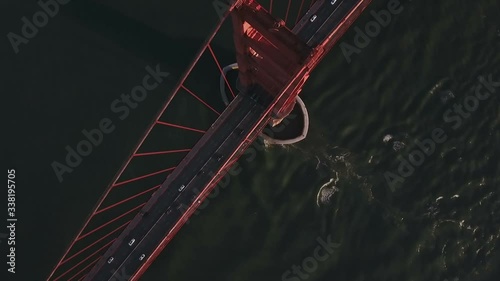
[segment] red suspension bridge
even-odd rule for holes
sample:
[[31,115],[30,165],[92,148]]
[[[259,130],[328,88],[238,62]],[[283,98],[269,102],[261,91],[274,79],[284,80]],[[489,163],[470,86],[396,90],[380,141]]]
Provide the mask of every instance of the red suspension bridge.
[[[233,2],[204,44],[155,119],[104,193],[78,233],[48,277],[47,281],[68,280],[124,280],[124,275],[131,280],[138,280],[227,171],[262,131],[266,125],[278,123],[289,114],[295,105],[295,101],[310,73],[368,5],[372,0],[316,0],[307,4],[302,0],[294,4],[289,0],[283,21],[277,16],[271,0],[268,9],[253,0],[238,0]],[[223,111],[207,103],[208,99],[196,94],[187,82],[202,57],[208,54],[212,57],[219,72],[223,73],[223,69],[212,47],[212,42],[229,17],[231,20],[236,57],[239,68],[237,87],[233,88],[224,74],[223,77],[233,99]],[[181,95],[199,103],[216,118],[207,130],[180,122],[169,110]],[[180,131],[199,136],[193,146],[177,147],[172,149],[158,148],[158,144],[164,145],[169,137],[176,136]],[[291,15],[292,6],[297,10],[294,22]],[[145,167],[159,167],[153,171],[142,171]],[[171,144],[186,144],[172,140]]]

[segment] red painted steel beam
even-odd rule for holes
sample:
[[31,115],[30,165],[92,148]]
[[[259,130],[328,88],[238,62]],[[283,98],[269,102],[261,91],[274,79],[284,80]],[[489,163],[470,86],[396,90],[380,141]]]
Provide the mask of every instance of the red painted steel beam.
[[279,92],[291,79],[295,75],[302,65],[304,60],[310,55],[311,49],[286,27],[283,22],[278,20],[273,17],[261,6],[254,1],[249,0],[243,5],[235,10],[232,14],[234,30],[234,37],[239,68],[239,75],[240,83],[246,88],[258,83],[263,88],[271,95]]
[[235,10],[235,13],[239,14],[240,16],[254,28],[258,30],[263,36],[269,39],[275,46],[281,50],[291,50],[291,59],[299,61],[306,57],[310,51],[310,48],[304,42],[288,29],[283,21],[274,17],[255,1],[249,0],[248,3]]
[[285,26],[284,22],[275,18],[270,14],[260,5],[254,1],[249,1],[249,5],[243,5],[234,11],[235,15],[239,16],[243,22],[247,22],[251,27],[255,29],[274,45],[278,49],[282,51],[284,55],[288,57],[292,61],[300,63],[310,53],[310,48],[303,42]]

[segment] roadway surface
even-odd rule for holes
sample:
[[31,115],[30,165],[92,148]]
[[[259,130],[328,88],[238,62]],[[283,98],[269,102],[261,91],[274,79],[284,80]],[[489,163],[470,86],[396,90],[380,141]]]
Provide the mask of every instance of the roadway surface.
[[[231,103],[211,127],[168,177],[147,203],[86,276],[84,281],[90,281],[123,280],[123,276],[131,276],[142,266],[170,232],[184,214],[187,207],[192,205],[198,196],[213,180],[213,175],[222,170],[242,143],[248,138],[259,125],[270,105],[270,101],[256,101],[247,95],[239,94]],[[314,47],[323,41],[339,24],[348,12],[358,3],[363,0],[341,0],[333,1],[327,0],[316,2],[292,31],[310,46]]]
[[258,103],[246,95],[238,95],[235,99],[181,162],[173,173],[169,175],[165,181],[130,224],[107,251],[104,256],[89,273],[84,280],[110,280],[115,275],[132,274],[149,256],[158,246],[163,239],[182,216],[186,208],[191,205],[205,187],[213,178],[213,174],[222,169],[233,153],[251,132],[255,125],[261,118],[265,112],[266,107]]
[[291,31],[295,34],[309,46],[314,48],[319,44],[341,23],[343,18],[361,1],[359,0],[326,0],[314,2],[315,3],[295,26]]

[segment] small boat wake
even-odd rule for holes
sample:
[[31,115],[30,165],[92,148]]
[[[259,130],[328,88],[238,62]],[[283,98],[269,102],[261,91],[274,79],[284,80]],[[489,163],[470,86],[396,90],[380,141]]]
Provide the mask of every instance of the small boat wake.
[[331,179],[326,183],[321,186],[318,192],[316,200],[317,206],[319,207],[322,205],[330,204],[332,202],[332,198],[339,190],[336,186],[336,185],[338,181],[338,173],[336,173],[336,177]]

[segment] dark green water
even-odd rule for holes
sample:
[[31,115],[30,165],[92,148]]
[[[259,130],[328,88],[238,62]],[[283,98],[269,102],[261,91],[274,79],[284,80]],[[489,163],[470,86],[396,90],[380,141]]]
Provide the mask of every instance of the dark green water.
[[[430,280],[498,280],[500,259],[500,149],[500,86],[459,124],[442,119],[444,114],[474,94],[480,76],[500,81],[500,26],[498,18],[500,3],[496,0],[466,1],[401,1],[404,9],[348,63],[338,44],[312,74],[301,95],[308,108],[311,120],[308,139],[288,147],[270,146],[258,151],[255,158],[245,155],[239,163],[243,171],[236,177],[230,177],[229,182],[179,233],[145,274],[142,280],[283,280],[284,273],[313,255],[319,238],[340,244],[327,258],[304,275],[288,274],[289,280]],[[123,160],[129,152],[217,19],[211,3],[204,2],[192,12],[197,20],[187,21],[189,2],[181,2],[174,5],[152,1],[123,4],[111,0],[103,2],[154,30],[146,34],[104,13],[100,16],[93,6],[87,7],[77,0],[14,58],[20,62],[14,70],[22,73],[14,92],[30,93],[29,115],[19,117],[18,136],[17,148],[25,154],[14,162],[27,182],[37,180],[36,188],[23,198],[24,224],[18,235],[20,245],[19,270],[29,277],[18,280],[43,280]],[[102,117],[110,117],[109,103],[129,90],[144,76],[144,66],[159,63],[166,66],[173,75],[124,122],[116,122],[117,128],[62,184],[55,179],[50,163],[64,158],[64,147],[81,141],[81,129],[94,127]],[[417,149],[414,141],[428,139],[438,127],[447,136],[404,181],[391,188],[384,176],[388,172],[397,173],[401,160]],[[191,82],[197,92],[221,110],[217,71],[210,75],[202,69]],[[172,114],[176,119],[207,124],[215,117],[179,98]],[[225,65],[234,62],[230,29],[224,29],[213,45]],[[387,1],[375,0],[353,26],[363,29],[373,19],[369,12],[384,9]],[[322,189],[325,194],[337,190],[317,206],[319,189],[333,178],[338,180]],[[355,33],[352,27],[340,42],[353,43]],[[30,15],[34,10],[31,6],[14,16]],[[10,27],[18,30],[17,18]],[[383,142],[386,135],[392,135],[391,141]],[[186,135],[185,142],[195,141]]]

